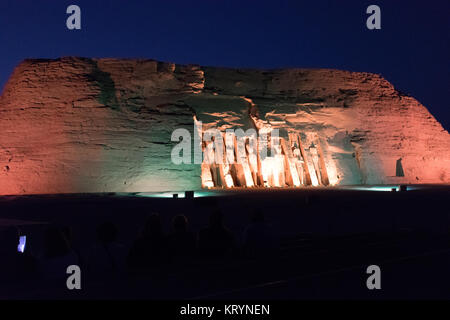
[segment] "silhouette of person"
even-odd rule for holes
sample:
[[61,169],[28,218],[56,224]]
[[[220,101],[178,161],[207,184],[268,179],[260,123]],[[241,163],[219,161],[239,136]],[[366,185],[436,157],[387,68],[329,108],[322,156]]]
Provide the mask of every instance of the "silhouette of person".
[[229,256],[235,252],[236,247],[234,237],[232,233],[224,226],[223,221],[223,216],[220,210],[217,209],[211,213],[208,227],[200,231],[198,237],[198,242],[199,252],[201,256],[208,258],[217,258]]
[[40,266],[43,276],[48,279],[58,279],[65,278],[67,267],[71,265],[80,265],[79,259],[76,253],[71,248],[66,238],[61,230],[56,227],[49,227],[44,234],[44,253],[40,260]]
[[96,278],[103,277],[107,277],[110,275],[117,275],[123,273],[125,264],[126,250],[124,245],[118,242],[118,228],[111,222],[106,222],[99,225],[96,229],[97,242],[90,250],[88,258],[88,270],[89,274],[95,276]]
[[133,243],[128,256],[128,263],[131,268],[138,269],[156,267],[166,262],[167,258],[167,239],[163,233],[159,214],[153,212],[147,220],[142,231],[140,236]]
[[244,250],[247,256],[254,257],[264,257],[273,253],[276,247],[276,240],[271,226],[265,222],[265,218],[263,212],[259,210],[255,210],[252,215],[251,222],[246,228],[244,232],[243,240],[244,244]]
[[171,258],[176,261],[181,262],[185,261],[190,260],[195,253],[195,248],[196,242],[195,237],[193,233],[188,231],[188,220],[186,216],[182,215],[178,215],[173,218],[172,225],[173,231],[168,238],[168,245]]
[[78,257],[79,260],[81,265],[83,265],[83,258],[78,249],[74,247],[73,234],[72,228],[69,226],[63,226],[61,229],[61,231],[67,242],[69,246]]

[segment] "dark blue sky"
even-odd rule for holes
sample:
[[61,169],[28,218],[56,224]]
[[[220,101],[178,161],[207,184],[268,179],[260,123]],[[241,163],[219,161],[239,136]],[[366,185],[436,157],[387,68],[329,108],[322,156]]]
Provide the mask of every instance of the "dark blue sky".
[[[124,1],[0,0],[0,87],[2,88],[15,66],[22,60],[29,57],[53,58],[63,56],[109,57],[141,57],[173,62],[220,66],[269,68],[290,67],[321,67],[380,73],[402,91],[412,95],[425,105],[446,128],[450,130],[450,113],[448,100],[450,95],[450,0],[410,1],[350,1],[326,1],[322,0],[306,1],[221,0],[159,1],[130,0]],[[66,27],[66,7],[71,4],[80,5],[82,12],[82,31],[69,31]],[[382,30],[371,31],[366,28],[366,9],[371,3],[381,6],[382,20]]]

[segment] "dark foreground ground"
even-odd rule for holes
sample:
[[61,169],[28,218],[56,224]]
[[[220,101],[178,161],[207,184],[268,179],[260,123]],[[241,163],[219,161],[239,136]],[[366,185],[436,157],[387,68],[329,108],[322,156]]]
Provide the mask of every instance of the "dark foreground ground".
[[[46,283],[38,278],[26,279],[10,285],[0,285],[0,298],[25,299],[67,298],[80,299],[90,298],[151,299],[370,299],[450,299],[450,186],[427,186],[403,192],[389,192],[349,189],[317,189],[214,193],[191,199],[160,198],[155,195],[112,194],[0,197],[0,226],[17,224],[27,236],[27,249],[38,257],[42,244],[42,231],[50,224],[72,227],[73,245],[82,253],[95,242],[95,227],[105,221],[113,221],[120,230],[119,240],[126,246],[130,246],[150,213],[159,211],[165,231],[169,234],[171,218],[180,213],[189,217],[189,230],[196,232],[207,226],[210,212],[219,206],[224,215],[224,222],[239,242],[255,208],[261,209],[277,236],[280,245],[273,254],[253,259],[242,255],[219,261],[207,261],[197,259],[181,264],[174,263],[150,270],[143,274],[130,274],[109,280],[93,279],[83,282],[82,290],[68,291],[65,281]],[[373,264],[381,267],[381,290],[368,290],[366,268]]]

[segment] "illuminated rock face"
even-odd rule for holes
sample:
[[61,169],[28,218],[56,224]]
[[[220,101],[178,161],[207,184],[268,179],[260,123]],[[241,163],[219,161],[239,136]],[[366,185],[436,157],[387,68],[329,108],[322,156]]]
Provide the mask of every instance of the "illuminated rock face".
[[202,166],[197,164],[174,165],[170,158],[171,150],[178,142],[171,142],[171,133],[178,128],[186,128],[194,135],[194,113],[205,129],[216,128],[223,130],[236,128],[249,129],[258,126],[280,129],[280,135],[289,145],[289,137],[298,137],[305,152],[312,158],[316,151],[309,148],[312,142],[321,149],[323,162],[318,162],[317,170],[325,170],[330,184],[450,183],[450,136],[419,101],[395,91],[393,86],[379,75],[322,69],[244,70],[177,65],[149,60],[63,58],[56,60],[26,60],[15,69],[0,99],[0,194],[101,192],[173,191],[201,189]]

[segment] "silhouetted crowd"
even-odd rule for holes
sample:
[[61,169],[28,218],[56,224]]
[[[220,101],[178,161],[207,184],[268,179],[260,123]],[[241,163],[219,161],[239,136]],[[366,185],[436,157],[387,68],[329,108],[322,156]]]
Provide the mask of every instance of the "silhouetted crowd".
[[266,257],[277,248],[278,242],[270,226],[265,220],[263,212],[256,210],[253,214],[250,222],[246,228],[239,244],[235,235],[225,226],[223,215],[219,209],[214,209],[210,214],[208,226],[196,233],[190,231],[188,218],[183,215],[177,215],[172,219],[171,232],[165,235],[159,213],[153,213],[149,215],[134,241],[128,247],[119,241],[119,227],[111,222],[104,222],[96,227],[96,241],[82,250],[77,249],[73,244],[72,228],[68,227],[49,226],[43,233],[43,245],[40,253],[35,255],[26,249],[22,253],[18,248],[20,230],[16,227],[1,228],[0,241],[0,281],[13,284],[18,281],[37,278],[49,281],[67,278],[66,268],[71,265],[77,265],[88,278],[99,280],[105,277],[118,276],[150,272],[156,268],[161,268],[207,262],[211,260],[226,260]]

